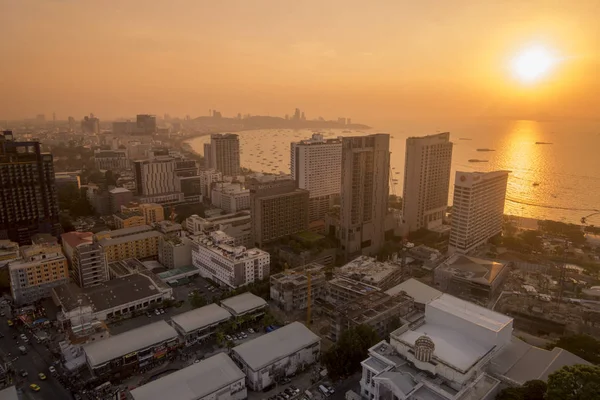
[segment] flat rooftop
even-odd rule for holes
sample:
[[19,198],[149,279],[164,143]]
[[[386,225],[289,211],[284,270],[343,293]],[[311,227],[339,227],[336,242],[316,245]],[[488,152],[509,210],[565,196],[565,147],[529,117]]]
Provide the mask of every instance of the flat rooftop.
[[[474,324],[485,328],[489,330],[498,332],[514,320],[507,316],[472,303],[447,294],[442,294],[440,297],[430,302],[426,307],[432,307],[437,309],[459,317]],[[426,313],[427,316],[427,308]]]
[[244,374],[225,353],[221,353],[194,364],[132,390],[130,393],[134,400],[162,400],[166,399],[187,400],[193,400],[200,399],[240,380],[245,378]]
[[467,280],[483,284],[491,285],[503,269],[507,267],[508,263],[497,262],[495,261],[466,256],[459,254],[455,254],[437,267],[437,270],[441,270],[449,272],[455,276]]
[[379,288],[366,284],[362,282],[347,278],[341,277],[336,277],[328,282],[330,285],[337,286],[356,293],[363,295],[373,292],[379,291]]
[[0,400],[19,400],[20,398],[18,395],[17,390],[15,386],[10,386],[8,387],[0,390]]
[[244,313],[252,311],[256,309],[262,308],[267,306],[267,303],[264,299],[249,292],[244,293],[221,301],[221,306],[233,312],[234,315],[244,314]]
[[386,294],[395,295],[403,291],[413,298],[416,303],[426,304],[440,297],[444,293],[413,278],[411,278],[385,291]]
[[138,226],[120,229],[107,231],[103,231],[96,234],[97,238],[105,235],[107,235],[113,239],[116,238],[136,234],[138,233],[151,231],[154,229],[148,225],[142,225]]
[[494,348],[493,346],[478,342],[476,339],[470,336],[466,336],[461,332],[455,331],[445,326],[441,326],[427,322],[413,330],[409,330],[395,337],[399,340],[406,343],[414,348],[415,341],[422,336],[427,336],[432,339],[435,345],[434,358],[446,364],[451,365],[462,371],[466,371],[474,364]]
[[165,321],[163,320],[116,335],[100,341],[88,344],[82,347],[91,366],[98,366],[116,358],[124,356],[132,352],[146,348],[178,337],[177,331]]
[[233,348],[233,350],[252,370],[257,371],[266,366],[280,359],[316,343],[320,343],[320,338],[304,325],[299,322],[294,322],[283,327]]
[[184,332],[191,332],[211,325],[229,320],[232,316],[228,311],[213,303],[172,317],[171,319],[173,323],[177,324]]
[[[399,294],[392,296],[383,292],[377,291],[358,298],[343,305],[337,309],[338,313],[345,316],[357,324],[363,324],[401,305],[409,305],[413,300],[410,296]],[[403,316],[399,314],[398,316]]]
[[311,277],[315,277],[324,274],[324,266],[320,264],[316,263],[312,263],[296,268],[287,270],[283,272],[275,274],[270,276],[271,282],[275,281],[282,284],[302,285],[307,283],[307,278],[306,274],[309,270],[311,273]]
[[81,305],[90,305],[95,312],[105,310],[125,304],[141,300],[153,296],[161,294],[161,291],[150,278],[142,274],[136,273],[130,275],[119,277],[90,288],[83,289],[73,283],[65,284],[52,289],[67,312],[74,309]]
[[110,237],[104,238],[98,241],[99,244],[103,246],[107,246],[120,244],[139,240],[143,240],[156,237],[157,238],[164,235],[160,232],[152,230],[153,231],[139,232],[141,233],[131,234],[126,236],[114,237]]
[[380,286],[385,280],[398,271],[402,267],[398,262],[398,264],[390,262],[379,262],[374,258],[366,256],[359,256],[359,257],[339,268],[338,273],[352,279],[364,282],[376,286]]

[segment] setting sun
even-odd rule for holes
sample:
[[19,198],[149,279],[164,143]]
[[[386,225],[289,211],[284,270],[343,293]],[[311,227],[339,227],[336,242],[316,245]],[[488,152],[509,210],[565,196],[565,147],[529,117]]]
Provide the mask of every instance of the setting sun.
[[528,48],[520,52],[512,61],[511,68],[514,75],[521,81],[525,83],[533,83],[545,77],[550,73],[557,63],[557,58],[551,51],[544,47],[538,46]]

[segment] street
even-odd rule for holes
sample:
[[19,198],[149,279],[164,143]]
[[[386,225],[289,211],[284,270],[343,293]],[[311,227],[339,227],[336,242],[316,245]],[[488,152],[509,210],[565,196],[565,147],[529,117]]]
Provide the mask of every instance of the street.
[[[46,399],[50,400],[59,399],[72,399],[69,391],[64,388],[57,379],[50,374],[48,367],[52,365],[53,357],[49,350],[42,344],[38,344],[31,334],[30,335],[22,325],[18,326],[9,327],[7,323],[7,316],[0,319],[0,331],[4,337],[0,338],[0,356],[6,361],[11,361],[16,358],[12,365],[15,372],[13,376],[14,384],[21,389],[24,394],[25,398],[34,399]],[[33,392],[28,386],[33,383],[39,385],[41,389],[39,392]],[[24,332],[29,339],[29,343],[24,343],[18,336]],[[24,345],[27,349],[27,354],[22,355],[17,347]],[[2,305],[2,309],[9,317],[10,311],[8,306]],[[47,376],[47,380],[42,380],[37,376],[41,372]],[[28,376],[23,378],[20,373],[21,369],[27,371]],[[12,338],[16,333],[17,339]]]

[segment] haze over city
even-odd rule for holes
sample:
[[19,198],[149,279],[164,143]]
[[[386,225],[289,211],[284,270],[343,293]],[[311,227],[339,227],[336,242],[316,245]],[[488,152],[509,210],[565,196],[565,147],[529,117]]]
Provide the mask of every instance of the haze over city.
[[[193,116],[206,115],[211,108],[220,109],[224,114],[283,115],[299,105],[315,116],[354,115],[354,119],[378,126],[404,119],[481,117],[531,119],[594,118],[600,99],[600,27],[597,23],[598,2],[594,0],[564,1],[426,1],[416,2],[385,0],[370,3],[354,0],[284,2],[276,1],[140,1],[0,0],[0,17],[4,39],[0,43],[0,89],[4,94],[0,100],[0,120],[13,119],[54,111],[63,120],[68,115],[84,115],[91,111],[105,119],[130,116],[142,110],[149,113]],[[514,59],[537,48],[552,59],[551,66],[535,84],[521,80]]]

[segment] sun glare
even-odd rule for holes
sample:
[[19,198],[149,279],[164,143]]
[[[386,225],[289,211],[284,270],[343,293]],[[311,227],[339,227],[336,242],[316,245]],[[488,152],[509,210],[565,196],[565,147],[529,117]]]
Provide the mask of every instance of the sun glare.
[[552,52],[546,48],[541,46],[535,46],[523,50],[512,60],[511,67],[513,73],[518,79],[524,83],[534,83],[544,78],[550,73],[557,63],[558,60]]

